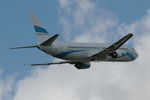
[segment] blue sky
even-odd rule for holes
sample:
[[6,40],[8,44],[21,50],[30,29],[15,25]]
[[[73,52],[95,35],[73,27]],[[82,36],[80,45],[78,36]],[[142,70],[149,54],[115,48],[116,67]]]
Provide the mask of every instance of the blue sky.
[[[56,5],[58,5],[57,2],[53,1],[45,1],[45,3],[42,2],[44,1],[38,2],[33,0],[29,1],[21,1],[17,0],[13,1],[6,1],[8,0],[1,2],[1,14],[0,18],[1,24],[1,33],[5,33],[3,34],[1,34],[1,38],[0,42],[3,46],[1,49],[1,64],[2,68],[4,71],[3,75],[6,74],[11,74],[15,72],[15,71],[20,72],[26,73],[26,71],[33,69],[31,68],[22,66],[22,64],[30,62],[28,63],[31,63],[32,61],[30,60],[35,59],[33,62],[37,62],[35,61],[37,60],[42,61],[49,61],[49,57],[41,52],[40,52],[37,50],[31,49],[31,51],[27,52],[25,52],[29,50],[13,51],[8,49],[11,47],[17,46],[32,45],[36,44],[36,37],[34,33],[35,33],[29,16],[30,13],[33,12],[39,15],[46,27],[48,27],[52,33],[57,32],[55,33],[60,33],[59,25],[57,20],[59,15],[58,14],[58,9]],[[29,55],[31,55],[32,56],[27,56],[26,53]],[[39,57],[42,55],[46,57]],[[24,27],[28,27],[27,29]],[[50,16],[52,17],[47,17]],[[44,17],[45,15],[45,19]],[[5,41],[5,45],[4,43]]]
[[[37,63],[44,62],[48,62],[53,58],[36,49],[13,50],[11,50],[8,48],[19,46],[33,45],[36,44],[36,38],[34,30],[29,15],[30,13],[34,13],[37,14],[40,19],[49,32],[50,33],[54,34],[55,33],[60,33],[62,37],[63,35],[63,28],[61,23],[60,22],[60,18],[62,13],[61,10],[58,0],[10,0],[1,0],[0,3],[0,47],[1,45],[0,52],[0,69],[4,71],[0,74],[2,78],[3,79],[4,79],[9,76],[14,75],[15,75],[15,80],[16,82],[25,77],[29,75],[32,70],[36,68],[35,67],[23,66],[23,64]],[[140,19],[144,16],[145,16],[148,8],[150,8],[150,0],[110,0],[93,0],[95,1],[90,0],[93,2],[97,5],[98,9],[103,9],[111,12],[118,18],[119,22],[120,23],[124,23],[128,24]],[[77,35],[75,34],[71,34],[73,37]],[[61,39],[65,41],[63,38],[59,38]],[[109,41],[107,42],[111,42],[113,41]]]
[[121,21],[127,23],[131,23],[131,22],[139,19],[143,17],[143,15],[147,14],[146,13],[146,8],[147,10],[150,6],[149,7],[150,1],[148,0],[141,0],[143,1],[139,0],[138,1],[136,0],[110,0],[112,1],[108,0],[102,0],[102,3],[99,3],[100,7],[101,7],[110,11],[114,12]]

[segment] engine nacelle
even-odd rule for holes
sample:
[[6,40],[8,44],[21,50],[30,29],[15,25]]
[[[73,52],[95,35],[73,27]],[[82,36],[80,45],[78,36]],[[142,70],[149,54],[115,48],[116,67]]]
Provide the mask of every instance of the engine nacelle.
[[110,55],[113,59],[122,57],[122,52],[120,51],[116,51],[109,54],[109,57]]
[[112,52],[114,53],[111,53],[108,55],[115,59],[116,58],[118,57],[118,53],[116,52]]
[[78,69],[85,69],[90,68],[91,64],[88,62],[83,62],[85,63],[78,62],[80,63],[76,63],[74,66]]

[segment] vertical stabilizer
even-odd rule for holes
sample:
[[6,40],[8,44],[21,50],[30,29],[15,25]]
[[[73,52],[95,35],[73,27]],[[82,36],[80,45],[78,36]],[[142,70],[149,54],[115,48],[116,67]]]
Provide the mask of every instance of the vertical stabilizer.
[[36,30],[36,34],[38,37],[38,44],[41,44],[42,43],[51,37],[52,36],[48,34],[48,32],[40,22],[35,14],[31,14],[31,18],[34,26],[35,32]]

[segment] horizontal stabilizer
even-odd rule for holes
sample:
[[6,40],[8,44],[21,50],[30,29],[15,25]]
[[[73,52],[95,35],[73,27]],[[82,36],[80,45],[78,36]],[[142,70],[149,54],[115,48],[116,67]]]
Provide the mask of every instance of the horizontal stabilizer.
[[37,48],[39,46],[23,46],[25,47],[21,47],[9,48],[12,49],[18,49],[31,48]]
[[48,65],[61,64],[65,64],[70,62],[56,62],[54,63],[47,63],[35,64],[28,64],[31,66],[44,66]]
[[44,66],[48,65],[61,64],[67,64],[67,63],[71,64],[75,64],[81,62],[89,62],[89,60],[75,60],[71,61],[66,61],[54,62],[46,63],[32,64],[25,64],[23,65],[36,66]]

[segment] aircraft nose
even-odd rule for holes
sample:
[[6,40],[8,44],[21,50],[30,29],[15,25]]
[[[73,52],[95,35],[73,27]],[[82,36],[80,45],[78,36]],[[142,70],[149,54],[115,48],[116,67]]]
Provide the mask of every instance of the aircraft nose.
[[131,53],[127,53],[128,56],[131,60],[132,61],[138,58],[139,54],[138,56],[138,53],[135,51]]
[[133,53],[137,59],[139,56],[139,55],[135,49],[133,49]]
[[138,55],[137,51],[134,51],[134,54],[136,58],[135,59],[139,57],[139,53]]
[[135,54],[138,59],[139,55],[139,54],[136,52]]

